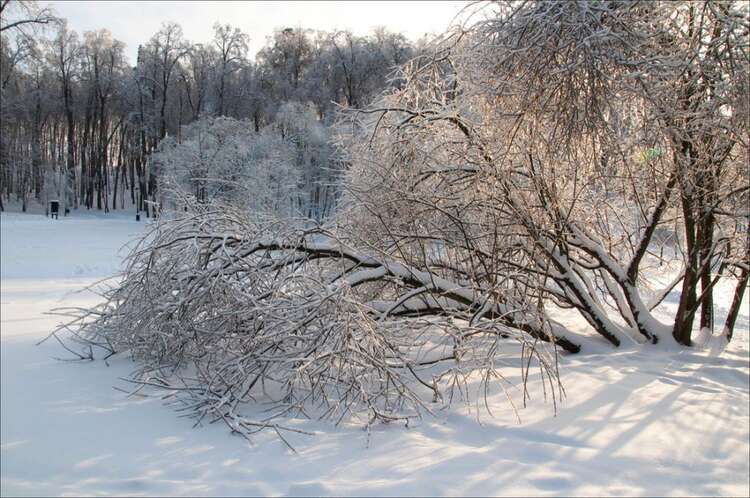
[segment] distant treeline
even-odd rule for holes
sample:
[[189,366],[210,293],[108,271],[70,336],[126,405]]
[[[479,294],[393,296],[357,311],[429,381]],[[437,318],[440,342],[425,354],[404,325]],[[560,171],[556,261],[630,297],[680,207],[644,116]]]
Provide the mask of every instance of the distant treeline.
[[50,18],[39,31],[13,29],[6,16],[3,25],[0,53],[2,88],[0,159],[0,209],[3,200],[18,199],[25,211],[28,200],[34,197],[40,202],[59,197],[68,208],[118,209],[133,204],[150,214],[150,200],[156,200],[157,178],[149,158],[168,134],[180,143],[182,126],[203,118],[223,116],[247,121],[255,133],[276,122],[279,109],[292,102],[311,108],[322,126],[330,126],[336,106],[362,107],[390,85],[399,86],[399,81],[390,78],[394,67],[413,57],[419,48],[402,35],[378,28],[367,36],[357,36],[348,31],[318,32],[297,27],[276,30],[253,61],[248,56],[249,36],[235,26],[214,24],[214,38],[205,44],[187,41],[178,23],[165,23],[157,33],[138,47],[138,57],[134,64],[124,56],[125,45],[105,29],[77,34],[62,20]]

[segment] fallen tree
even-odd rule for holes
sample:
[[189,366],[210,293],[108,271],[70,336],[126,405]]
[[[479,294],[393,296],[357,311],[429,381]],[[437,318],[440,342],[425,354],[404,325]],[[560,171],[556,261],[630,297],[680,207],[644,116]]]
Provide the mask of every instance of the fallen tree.
[[[465,283],[449,282],[430,271],[355,250],[322,228],[294,229],[288,220],[249,221],[242,210],[196,205],[192,211],[158,221],[130,256],[123,280],[104,294],[105,302],[93,309],[67,311],[74,319],[63,328],[85,348],[78,358],[93,359],[96,348],[110,355],[126,351],[142,366],[132,379],[140,386],[160,387],[180,394],[178,399],[196,420],[224,420],[235,432],[246,435],[268,427],[283,431],[274,421],[288,415],[320,416],[335,420],[358,420],[368,425],[377,422],[407,421],[458,399],[472,400],[474,388],[485,394],[508,388],[500,366],[521,354],[523,379],[531,368],[538,368],[554,402],[562,395],[555,352],[538,341],[551,342],[568,351],[578,351],[578,346],[554,334],[549,326],[528,308],[528,303]],[[243,417],[241,407],[257,400],[270,404],[268,415],[260,420]]]

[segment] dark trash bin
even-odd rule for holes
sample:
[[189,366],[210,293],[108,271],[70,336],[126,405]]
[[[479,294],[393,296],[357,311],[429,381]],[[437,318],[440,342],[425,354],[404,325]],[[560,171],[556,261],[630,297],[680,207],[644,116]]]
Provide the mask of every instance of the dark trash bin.
[[59,219],[59,214],[60,202],[57,200],[52,200],[50,201],[49,202],[49,207],[50,217],[54,218]]

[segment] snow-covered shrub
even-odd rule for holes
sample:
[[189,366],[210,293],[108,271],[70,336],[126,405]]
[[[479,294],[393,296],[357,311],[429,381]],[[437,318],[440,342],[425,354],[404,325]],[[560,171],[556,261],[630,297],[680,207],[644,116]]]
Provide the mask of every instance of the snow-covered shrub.
[[[327,128],[320,123],[312,107],[293,102],[281,104],[275,122],[256,133],[251,122],[225,117],[206,117],[183,127],[179,137],[167,136],[151,159],[166,191],[173,194],[176,188],[183,195],[194,197],[198,202],[221,201],[244,207],[252,212],[273,213],[278,216],[301,216],[319,220],[331,214],[335,203],[337,170]],[[173,207],[179,208],[175,203],[178,199],[172,198]]]
[[179,190],[194,197],[198,202],[221,201],[242,207],[254,213],[274,214],[278,216],[295,216],[300,203],[300,174],[294,145],[269,128],[257,133],[253,131],[252,123],[225,117],[201,119],[182,128],[180,140],[173,136],[162,141],[159,151],[151,156],[155,169],[161,177],[167,191]]
[[277,113],[275,122],[271,127],[279,131],[285,142],[293,144],[295,164],[301,175],[301,189],[305,197],[300,199],[300,213],[313,219],[320,220],[332,214],[337,194],[336,183],[338,179],[338,166],[330,140],[330,132],[328,127],[321,123],[312,104],[305,105],[298,102],[286,102],[281,105]]

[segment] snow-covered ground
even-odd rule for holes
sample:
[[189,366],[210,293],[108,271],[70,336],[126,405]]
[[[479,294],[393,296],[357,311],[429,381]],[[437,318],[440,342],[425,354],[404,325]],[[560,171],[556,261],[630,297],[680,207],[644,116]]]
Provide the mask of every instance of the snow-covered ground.
[[[118,249],[145,226],[130,213],[102,215],[76,213],[59,221],[32,214],[1,213],[1,329],[0,494],[5,495],[322,495],[750,495],[750,361],[748,349],[748,306],[745,302],[733,342],[721,356],[711,357],[706,352],[629,349],[612,353],[592,352],[560,358],[567,398],[555,417],[551,403],[541,403],[539,392],[529,407],[520,411],[523,423],[519,426],[502,394],[490,398],[494,419],[483,413],[478,424],[476,407],[462,405],[411,426],[378,426],[369,434],[357,427],[335,427],[315,421],[289,421],[317,435],[291,438],[299,453],[291,453],[273,434],[260,434],[252,447],[220,425],[196,428],[156,398],[130,397],[112,387],[128,388],[122,380],[135,366],[127,358],[115,357],[107,362],[62,362],[52,358],[66,353],[53,341],[35,346],[59,321],[43,313],[54,307],[96,303],[95,294],[75,291],[115,271],[125,253]],[[717,303],[718,316],[728,305],[728,286]]]

